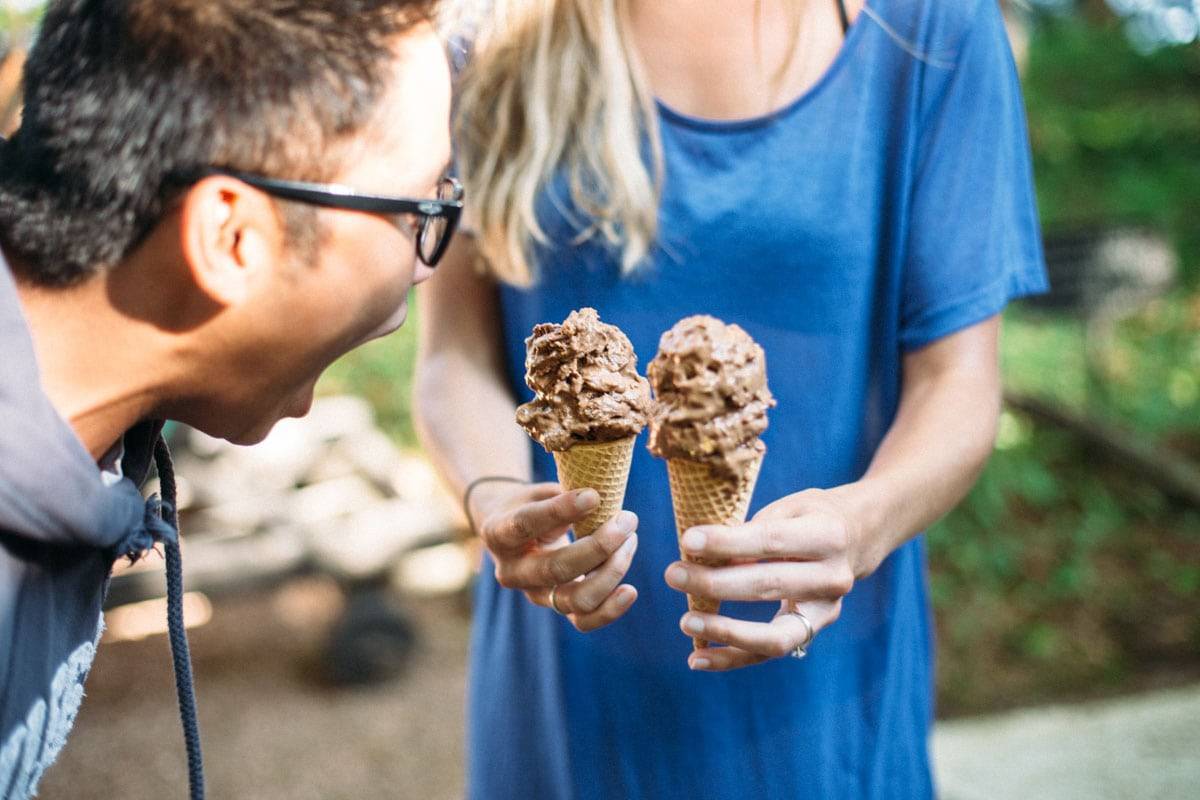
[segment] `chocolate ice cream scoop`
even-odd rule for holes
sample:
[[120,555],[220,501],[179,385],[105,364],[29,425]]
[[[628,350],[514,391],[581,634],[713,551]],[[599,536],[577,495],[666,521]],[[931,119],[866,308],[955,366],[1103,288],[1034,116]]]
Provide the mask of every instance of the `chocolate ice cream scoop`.
[[618,327],[601,322],[595,309],[583,308],[570,314],[562,324],[546,323],[537,325],[527,340],[526,383],[535,393],[535,399],[517,408],[517,422],[549,452],[562,452],[576,444],[610,442],[636,435],[645,427],[651,405],[649,385],[637,372],[636,356],[630,340]]
[[716,475],[736,478],[766,449],[759,437],[767,427],[767,410],[776,404],[767,386],[764,350],[741,328],[703,314],[682,319],[661,337],[659,351],[648,367],[648,375],[656,397],[651,417],[650,451],[661,458],[695,461],[708,464]]

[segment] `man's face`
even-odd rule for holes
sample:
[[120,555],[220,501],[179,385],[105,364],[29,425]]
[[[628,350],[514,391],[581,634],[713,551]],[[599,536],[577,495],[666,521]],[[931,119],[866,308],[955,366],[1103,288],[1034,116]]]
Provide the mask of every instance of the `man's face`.
[[[224,390],[203,416],[214,422],[200,427],[243,445],[261,440],[281,417],[305,415],[311,404],[313,388],[321,372],[338,357],[365,342],[396,330],[406,319],[408,289],[431,276],[432,270],[416,258],[415,227],[402,230],[383,216],[336,209],[320,209],[315,260],[307,264],[294,256],[258,285],[242,312],[241,351],[229,354],[229,369],[239,374],[224,384]],[[406,34],[398,43],[393,82],[362,136],[339,154],[346,166],[335,181],[363,193],[421,198],[434,197],[449,160],[450,75],[442,44],[429,26],[423,26]]]

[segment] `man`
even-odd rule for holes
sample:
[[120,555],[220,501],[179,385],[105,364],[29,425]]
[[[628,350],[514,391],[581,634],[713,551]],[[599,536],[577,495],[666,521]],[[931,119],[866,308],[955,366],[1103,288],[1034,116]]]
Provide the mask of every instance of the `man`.
[[[442,177],[450,156],[448,129],[450,78],[444,52],[428,21],[429,0],[61,0],[51,3],[26,68],[23,126],[0,150],[0,647],[0,799],[28,798],[66,741],[100,632],[100,606],[112,562],[161,542],[166,545],[172,639],[194,798],[204,793],[186,647],[179,612],[179,568],[172,509],[144,503],[137,488],[147,471],[163,419],[174,419],[237,443],[256,443],[281,418],[306,413],[318,375],[338,356],[403,324],[409,286],[427,278],[458,223],[460,191]],[[164,445],[156,456],[168,504],[171,475]]]

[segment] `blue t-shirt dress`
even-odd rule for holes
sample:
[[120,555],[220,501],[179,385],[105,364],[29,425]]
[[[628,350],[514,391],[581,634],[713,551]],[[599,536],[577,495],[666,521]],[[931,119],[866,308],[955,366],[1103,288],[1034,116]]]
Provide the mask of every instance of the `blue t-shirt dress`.
[[[572,309],[591,305],[630,336],[644,370],[663,332],[684,316],[703,312],[743,326],[765,349],[770,387],[779,401],[764,438],[768,449],[750,513],[789,493],[851,482],[862,475],[897,412],[903,354],[997,314],[1010,299],[1046,289],[1025,119],[1017,76],[996,0],[870,0],[825,76],[805,94],[769,116],[737,122],[698,120],[659,105],[665,172],[658,244],[636,275],[621,277],[618,256],[598,243],[574,244],[579,229],[563,184],[551,184],[539,205],[553,244],[540,252],[538,284],[529,289],[503,287],[500,294],[508,380],[518,403],[532,396],[523,383],[524,339],[537,322],[563,320]],[[841,619],[816,637],[806,660],[783,659],[727,674],[694,673],[686,667],[691,641],[677,628],[687,600],[664,584],[663,571],[679,556],[665,466],[644,450],[644,435],[634,457],[625,506],[640,515],[639,548],[628,577],[641,596],[625,617],[600,631],[580,635],[567,620],[496,584],[489,559],[477,585],[468,698],[468,797],[482,800],[781,798],[920,798],[934,796],[927,744],[932,720],[933,662],[924,541],[919,537],[900,548],[846,597]],[[727,603],[723,613],[768,621],[778,603]],[[533,444],[536,479],[555,480],[553,458]]]

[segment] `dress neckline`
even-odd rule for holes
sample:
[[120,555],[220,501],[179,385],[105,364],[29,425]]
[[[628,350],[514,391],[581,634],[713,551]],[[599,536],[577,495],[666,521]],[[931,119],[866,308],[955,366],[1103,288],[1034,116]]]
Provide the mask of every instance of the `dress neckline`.
[[713,133],[735,132],[765,126],[793,113],[820,95],[839,73],[843,70],[864,37],[864,31],[869,16],[861,14],[848,29],[841,47],[830,64],[820,78],[796,97],[776,109],[761,115],[738,119],[718,119],[695,116],[674,109],[657,97],[654,102],[662,120],[675,125]]

